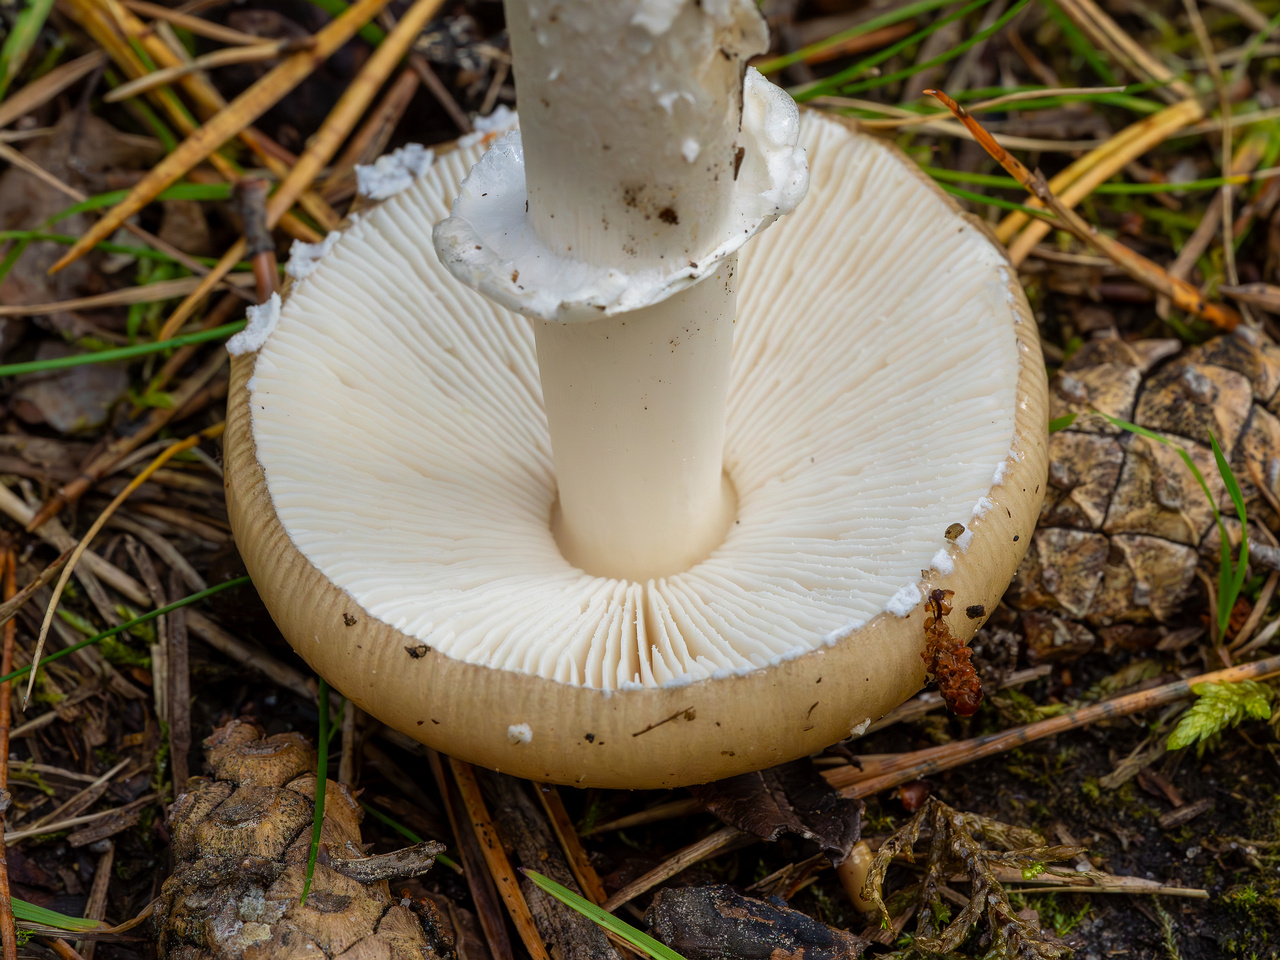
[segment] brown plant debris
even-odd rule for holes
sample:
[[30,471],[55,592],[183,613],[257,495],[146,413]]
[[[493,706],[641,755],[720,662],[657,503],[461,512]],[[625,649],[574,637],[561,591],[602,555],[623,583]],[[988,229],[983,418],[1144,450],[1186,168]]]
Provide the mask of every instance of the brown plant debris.
[[703,886],[663,889],[657,894],[646,916],[657,938],[689,960],[736,960],[740,958],[802,958],[806,960],[852,960],[862,954],[867,942],[848,931],[833,928],[789,907],[778,897],[762,900],[742,896],[726,885]]
[[786,831],[817,842],[834,865],[843,862],[859,838],[863,805],[861,801],[844,798],[827,783],[811,760],[804,759],[690,788],[695,798],[725,823],[765,840],[772,841]]
[[950,710],[960,716],[970,716],[977,712],[984,698],[980,680],[971,662],[972,651],[960,640],[952,635],[944,617],[952,612],[951,601],[955,591],[934,589],[928,599],[931,613],[925,620],[926,649],[922,655],[928,671],[936,680],[939,690]]
[[266,737],[254,723],[236,720],[217,729],[204,743],[212,777],[192,777],[169,811],[175,869],[162,886],[157,941],[160,960],[276,960],[303,955],[351,960],[452,960],[453,936],[431,907],[393,899],[386,878],[426,873],[444,845],[430,842],[393,854],[366,858],[359,833],[360,810],[347,787],[328,781],[321,840],[310,891],[304,905],[301,899],[313,817],[315,751],[302,735],[289,733]]
[[[899,892],[916,906],[917,923],[914,946],[932,953],[951,953],[967,940],[973,927],[985,919],[979,942],[985,957],[1015,960],[1053,960],[1070,955],[1070,949],[1014,910],[997,877],[998,868],[1019,868],[1027,878],[1044,872],[1047,863],[1068,860],[1084,852],[1082,847],[1048,846],[1040,834],[975,814],[957,811],[931,796],[916,815],[879,847],[863,889],[888,921],[889,913],[884,900],[884,882],[890,864],[899,855],[909,863],[916,863],[915,848],[924,833],[928,833],[928,848],[921,880]],[[972,884],[969,900],[954,920],[944,898],[945,883],[958,874]]]

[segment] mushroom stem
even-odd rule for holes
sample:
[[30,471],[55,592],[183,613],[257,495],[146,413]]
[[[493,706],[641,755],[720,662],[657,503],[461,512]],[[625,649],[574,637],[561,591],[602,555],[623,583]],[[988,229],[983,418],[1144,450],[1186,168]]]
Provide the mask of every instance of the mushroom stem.
[[507,0],[505,7],[519,94],[529,224],[545,244],[561,256],[632,273],[646,269],[681,267],[717,248],[729,230],[734,185],[741,157],[737,141],[741,117],[745,58],[766,48],[765,24],[751,0],[706,4],[673,0],[612,0]]
[[755,0],[507,0],[505,5],[520,100],[520,132],[497,142],[465,180],[450,217],[436,225],[432,239],[441,261],[458,279],[533,320],[559,496],[553,523],[564,556],[589,574],[643,581],[683,571],[704,558],[720,543],[735,513],[736,499],[723,473],[724,423],[736,298],[737,251],[750,237],[796,205],[808,186],[797,108],[791,98],[745,66],[747,58],[767,48],[767,30]]
[[[730,231],[734,183],[742,155],[737,140],[742,111],[744,57],[765,48],[764,24],[750,0],[733,0],[714,16],[697,3],[508,0],[505,5],[518,81],[529,225],[552,252],[630,274],[693,264],[719,246]],[[736,294],[736,256],[730,255],[713,274],[651,306],[584,322],[533,322],[560,497],[554,523],[561,550],[573,564],[596,575],[642,580],[680,572],[702,559],[721,541],[736,509],[736,499],[723,470],[724,421]]]
[[562,554],[576,566],[595,575],[643,580],[677,573],[705,558],[722,540],[736,512],[736,495],[722,468],[730,353],[736,297],[737,256],[724,259],[719,269],[702,281],[648,308],[584,323],[535,322],[537,352],[560,496],[553,525]]

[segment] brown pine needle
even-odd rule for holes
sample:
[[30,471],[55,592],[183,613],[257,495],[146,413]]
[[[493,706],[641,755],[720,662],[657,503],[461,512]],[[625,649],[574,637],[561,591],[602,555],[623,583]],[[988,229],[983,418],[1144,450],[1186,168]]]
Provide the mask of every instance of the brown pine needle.
[[[348,86],[317,132],[309,139],[307,147],[267,202],[267,227],[272,228],[310,185],[333,156],[364,113],[388,76],[441,5],[442,0],[417,0],[378,47],[357,76]],[[213,290],[218,278],[225,276],[244,255],[246,245],[243,236],[227,251],[202,282],[178,307],[164,323],[156,339],[163,340],[172,337]]]
[[93,539],[119,507],[157,470],[178,453],[191,448],[204,439],[211,439],[221,435],[226,426],[224,421],[190,436],[167,447],[122,490],[101,513],[81,539],[64,567],[53,592],[42,623],[32,661],[27,688],[24,695],[22,709],[26,708],[33,687],[47,635],[59,601],[76,563],[88,548]]
[[[1050,188],[1067,207],[1076,207],[1099,185],[1109,179],[1127,165],[1190,124],[1204,117],[1204,109],[1196,99],[1180,102],[1157,113],[1139,120],[1117,133],[1103,144],[1071,164],[1049,181]],[[1018,234],[1028,221],[1026,213],[1014,212],[1005,217],[996,228],[997,237],[1009,246],[1010,259],[1016,267],[1048,233],[1049,227],[1041,222],[1032,223]],[[1027,202],[1031,207],[1040,206],[1034,197]]]
[[158,194],[258,118],[298,85],[321,63],[341,47],[386,4],[389,0],[358,0],[340,16],[315,34],[315,48],[294,54],[269,72],[188,138],[147,173],[124,200],[93,225],[48,272],[55,273],[81,257],[154,199]]
[[552,784],[536,783],[534,789],[573,874],[587,898],[597,905],[602,904],[608,897],[602,881],[591,862],[556,787]]
[[449,762],[486,863],[526,949],[535,960],[552,960],[537,930],[531,913],[489,814],[471,765],[450,757]]
[[1184,281],[1171,277],[1162,267],[1096,230],[1055,196],[1041,174],[1032,172],[993,139],[989,133],[957,103],[941,91],[927,89],[926,94],[936,97],[968,128],[975,138],[1000,165],[1059,219],[1064,227],[1079,239],[1109,257],[1134,279],[1158,293],[1169,297],[1180,309],[1197,316],[1224,330],[1232,330],[1240,321],[1239,314],[1228,306],[1207,301],[1195,287]]

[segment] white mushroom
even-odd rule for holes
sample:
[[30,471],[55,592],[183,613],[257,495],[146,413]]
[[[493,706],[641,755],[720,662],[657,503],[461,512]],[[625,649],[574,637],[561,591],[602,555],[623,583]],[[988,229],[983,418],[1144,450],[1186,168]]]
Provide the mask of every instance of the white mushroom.
[[[891,147],[814,113],[800,115],[788,145],[773,92],[748,92],[743,141],[685,117],[684,75],[666,64],[634,90],[634,100],[671,98],[676,124],[651,183],[703,199],[679,208],[678,222],[613,220],[607,237],[585,213],[559,234],[538,221],[538,197],[566,188],[543,183],[529,106],[573,69],[567,43],[533,44],[536,70],[521,60],[546,24],[509,2],[524,127],[482,161],[479,145],[445,154],[405,189],[362,216],[290,293],[263,350],[234,360],[226,458],[231,517],[245,561],[280,628],[311,665],[364,710],[414,737],[464,759],[541,780],[618,787],[674,786],[760,768],[817,750],[891,709],[923,684],[923,595],[936,587],[955,591],[952,633],[966,639],[1001,596],[1033,531],[1045,474],[1045,377],[1027,301],[988,237]],[[678,26],[685,73],[701,62],[689,52],[736,29],[735,59],[759,48],[748,0],[629,2],[621,39],[653,54]],[[741,226],[745,201],[733,185],[678,180],[746,142],[757,224]],[[561,194],[544,211],[606,209],[603,160],[560,160],[583,187],[581,204]],[[808,155],[809,196],[792,215],[740,246],[716,230],[759,230],[799,188],[796,145]],[[662,267],[672,237],[698,266]],[[511,205],[525,187],[516,158],[524,146],[530,217]],[[600,118],[560,132],[567,140],[609,128]],[[613,242],[625,221],[639,245],[635,257]],[[586,105],[631,101],[589,92]],[[770,134],[752,133],[752,103]],[[575,0],[559,10],[609,7]]]

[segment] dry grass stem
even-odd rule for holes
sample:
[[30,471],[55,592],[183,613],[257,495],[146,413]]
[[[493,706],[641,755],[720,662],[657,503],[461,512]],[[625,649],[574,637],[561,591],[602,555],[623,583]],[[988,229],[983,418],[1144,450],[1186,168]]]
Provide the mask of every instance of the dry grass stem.
[[[417,0],[366,63],[360,73],[348,86],[317,132],[310,138],[307,148],[267,202],[267,226],[272,228],[320,173],[358,121],[387,77],[440,6],[442,0]],[[214,288],[214,282],[206,280],[179,305],[162,326],[157,339],[168,339],[175,334]],[[224,275],[243,257],[246,247],[242,237],[224,255],[210,272],[211,277]]]
[[[47,315],[66,311],[93,310],[133,304],[158,302],[186,294],[197,288],[201,281],[200,277],[184,277],[136,287],[124,288],[107,293],[40,304],[30,304],[0,305],[0,317]],[[237,287],[252,286],[255,278],[249,274],[232,274],[227,277],[225,283]]]
[[124,200],[93,225],[50,270],[56,272],[78,259],[154,199],[156,195],[210,155],[229,138],[236,135],[305,79],[315,67],[343,46],[388,0],[358,0],[341,15],[315,34],[315,48],[294,54],[255,83],[165,157],[143,177]]
[[107,93],[103,98],[105,102],[117,102],[168,84],[196,71],[236,64],[259,62],[275,59],[300,47],[297,41],[283,40],[272,42],[230,47],[199,56],[183,64],[158,70],[122,85]]
[[1155,92],[1171,102],[1195,97],[1195,90],[1165,65],[1156,59],[1092,0],[1060,0],[1060,7],[1086,34],[1134,74],[1136,79],[1149,79],[1157,85]]
[[194,446],[202,440],[214,438],[222,434],[225,423],[218,423],[171,445],[163,451],[122,490],[100,514],[80,541],[62,571],[45,614],[38,636],[23,702],[23,709],[29,700],[34,684],[41,656],[51,622],[66,584],[78,561],[94,538],[114,512],[157,470],[177,454]]
[[[140,44],[161,68],[182,68],[191,61],[186,51],[167,23],[161,23],[158,30],[152,31],[140,20],[114,0],[101,0],[102,5],[118,32]],[[178,78],[180,84],[205,120],[214,116],[227,108],[226,100],[202,71],[183,71]],[[295,157],[254,128],[247,126],[236,133],[239,139],[253,151],[277,179],[284,177]],[[312,193],[304,193],[299,199],[299,204],[327,230],[338,222],[337,216],[319,196]],[[321,238],[311,228],[290,215],[282,224],[292,235],[307,242],[314,242]],[[195,126],[184,112],[178,127],[187,136],[195,131]],[[315,37],[308,37],[301,41],[307,51],[315,48]],[[219,167],[225,178],[234,182],[238,177],[238,170],[230,173]],[[148,74],[135,74],[135,78],[142,78]]]
[[[1005,106],[1011,103],[1055,96],[1065,96],[1114,92],[1123,92],[1126,88],[1122,86],[1108,87],[1056,87],[1040,90],[1021,91],[978,102],[966,108],[972,114],[978,114]],[[859,120],[860,126],[871,130],[894,129],[933,122],[950,117],[949,113],[943,111],[923,115],[901,110],[901,117],[879,120]],[[875,105],[875,109],[885,110],[885,105]]]
[[260,36],[243,32],[176,10],[142,0],[122,0],[123,6],[137,14],[166,22],[200,36],[230,45],[272,44]]
[[101,51],[94,51],[69,62],[59,65],[43,76],[8,95],[0,104],[0,128],[6,127],[20,118],[35,111],[63,91],[106,63],[106,55]]
[[[990,134],[998,143],[1007,148],[1055,153],[1071,153],[1099,148],[1105,141],[1095,140],[1055,140],[1004,134]],[[906,118],[917,119],[919,114],[912,111],[863,99],[837,96],[818,96],[808,103],[817,107],[872,109],[885,113],[895,113]],[[919,125],[918,132],[969,140],[974,140],[973,134],[960,123],[944,120],[930,120]],[[852,118],[860,125],[879,122]]]
[[160,798],[158,793],[150,793],[122,806],[66,819],[52,823],[4,833],[4,846],[11,846],[24,839],[49,833],[59,832],[107,818],[133,812]]
[[[71,555],[72,550],[66,550],[43,570],[34,580],[12,595],[6,595],[7,599],[0,606],[0,623],[7,625],[22,606],[41,588],[53,580]],[[4,692],[8,687],[7,683],[0,687],[0,703],[8,696]],[[0,770],[7,764],[7,753],[0,754]],[[0,713],[0,724],[7,724],[7,714]],[[0,668],[0,675],[6,675],[11,669]],[[7,640],[5,646],[13,646]]]

